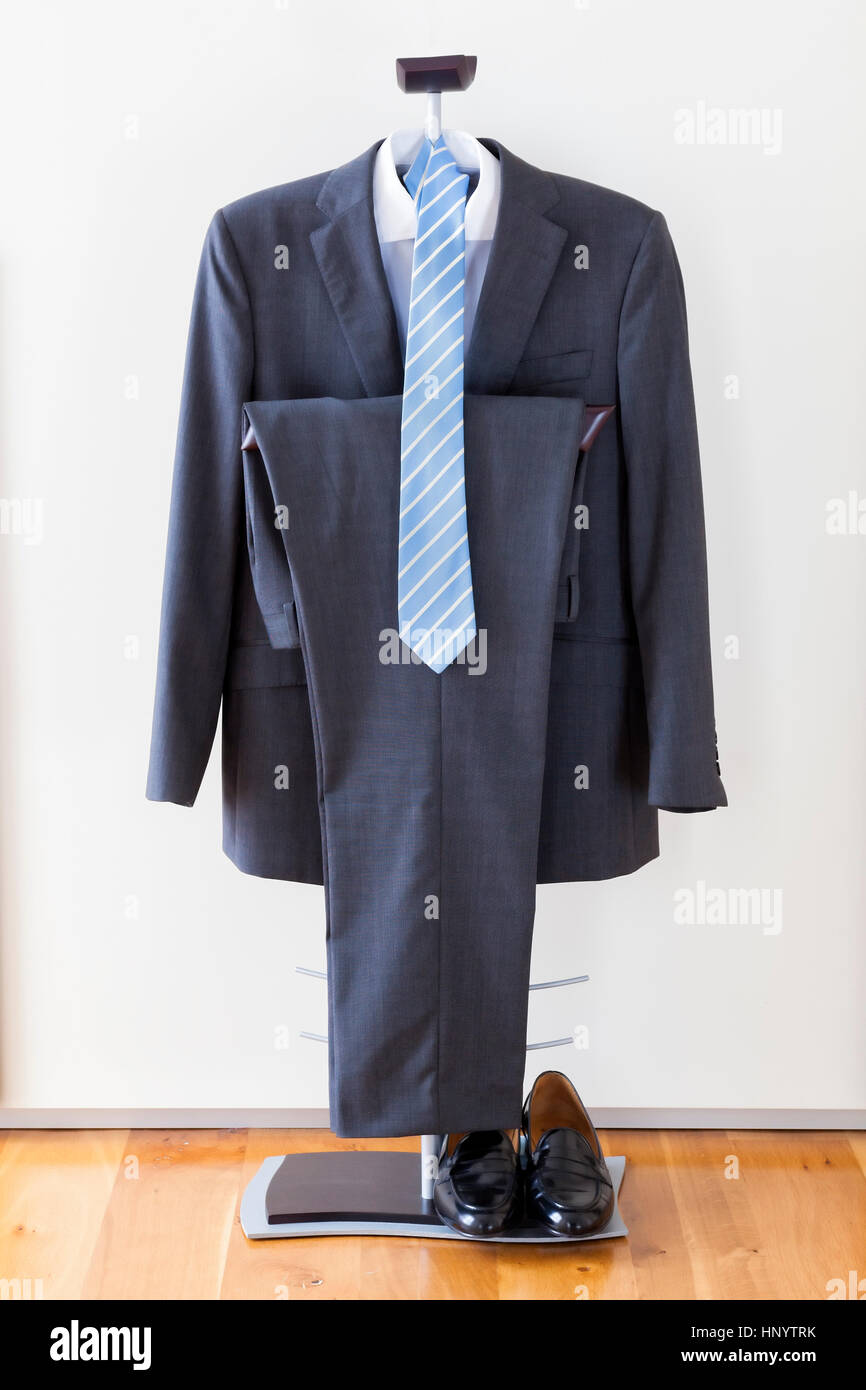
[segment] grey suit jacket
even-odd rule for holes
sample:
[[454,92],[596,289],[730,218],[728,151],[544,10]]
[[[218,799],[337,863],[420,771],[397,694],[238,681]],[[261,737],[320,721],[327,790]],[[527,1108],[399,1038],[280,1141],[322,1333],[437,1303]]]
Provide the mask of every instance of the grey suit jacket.
[[[493,140],[484,141],[501,162],[502,188],[497,227],[465,365],[467,393],[571,396],[618,408],[578,471],[582,529],[570,526],[563,557],[550,681],[546,767],[538,863],[539,882],[605,878],[631,872],[658,854],[657,810],[697,811],[727,804],[717,762],[709,639],[704,519],[683,285],[663,215],[617,192],[534,168]],[[300,647],[273,646],[255,597],[247,548],[241,443],[244,402],[332,396],[344,400],[400,394],[402,369],[398,335],[375,230],[371,180],[377,145],[334,171],[256,193],[218,211],[208,229],[194,297],[171,502],[148,797],[192,806],[208,761],[222,701],[223,849],[241,870],[262,876],[322,883],[322,856],[310,707]],[[544,487],[545,440],[538,439],[537,486]]]

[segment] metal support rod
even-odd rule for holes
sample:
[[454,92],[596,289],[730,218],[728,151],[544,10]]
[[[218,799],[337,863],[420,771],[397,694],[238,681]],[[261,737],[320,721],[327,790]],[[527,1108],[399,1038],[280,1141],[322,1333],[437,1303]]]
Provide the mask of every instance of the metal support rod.
[[425,133],[434,145],[441,136],[441,92],[428,92],[427,97],[427,113],[425,125]]
[[442,1142],[444,1136],[440,1134],[423,1134],[421,1138],[421,1197],[425,1200],[432,1200],[434,1185],[438,1167],[438,1160]]

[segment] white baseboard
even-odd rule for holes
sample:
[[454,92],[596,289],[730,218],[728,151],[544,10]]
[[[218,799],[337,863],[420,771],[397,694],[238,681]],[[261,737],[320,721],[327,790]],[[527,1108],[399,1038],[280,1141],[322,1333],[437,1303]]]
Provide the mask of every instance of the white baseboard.
[[[0,1129],[260,1129],[328,1129],[327,1109],[303,1109],[185,1108],[121,1109],[0,1108]],[[866,1130],[866,1109],[825,1110],[821,1109],[677,1108],[598,1108],[592,1109],[593,1120],[599,1129],[681,1129]]]

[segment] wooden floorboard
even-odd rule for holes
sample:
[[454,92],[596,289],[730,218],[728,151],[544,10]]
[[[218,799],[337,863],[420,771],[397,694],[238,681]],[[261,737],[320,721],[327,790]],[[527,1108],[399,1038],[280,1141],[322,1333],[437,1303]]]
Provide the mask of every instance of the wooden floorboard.
[[514,1247],[469,1242],[379,1237],[328,1237],[250,1242],[238,1223],[240,1195],[264,1158],[273,1154],[351,1147],[417,1151],[417,1140],[343,1142],[324,1130],[114,1131],[11,1131],[0,1134],[0,1280],[30,1280],[29,1288],[44,1298],[463,1301],[717,1299],[827,1299],[829,1281],[866,1277],[866,1134],[841,1132],[617,1131],[601,1135],[606,1153],[625,1153],[628,1165],[619,1201],[630,1237],[558,1247]]

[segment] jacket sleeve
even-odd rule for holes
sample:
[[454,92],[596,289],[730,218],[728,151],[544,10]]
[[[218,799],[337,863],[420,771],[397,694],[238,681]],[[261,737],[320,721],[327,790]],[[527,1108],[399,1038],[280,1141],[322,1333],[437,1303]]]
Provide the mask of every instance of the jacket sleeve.
[[673,811],[697,811],[727,805],[717,759],[709,630],[706,548],[698,441],[689,356],[685,296],[677,258],[663,215],[654,212],[635,257],[622,304],[618,349],[618,404],[626,461],[630,584],[645,686],[650,754],[648,804]]
[[242,406],[252,390],[253,340],[249,298],[237,255],[223,213],[217,212],[207,232],[196,283],[186,359],[172,488],[162,606],[154,713],[146,798],[192,806],[204,774],[216,730],[227,658],[238,542],[244,537],[241,440]]

